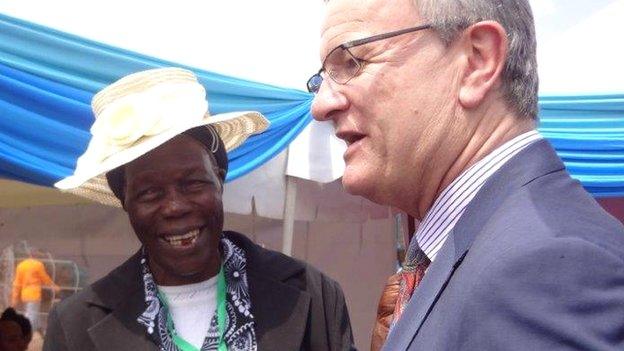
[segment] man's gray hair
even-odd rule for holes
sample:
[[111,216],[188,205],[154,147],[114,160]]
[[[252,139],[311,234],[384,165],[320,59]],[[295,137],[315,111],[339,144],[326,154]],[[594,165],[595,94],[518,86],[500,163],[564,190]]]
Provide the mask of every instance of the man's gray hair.
[[434,26],[435,30],[443,41],[449,44],[455,39],[462,30],[479,21],[492,20],[501,24],[507,32],[508,40],[508,56],[502,74],[504,96],[511,108],[522,118],[538,119],[538,81],[535,30],[532,12],[528,0],[414,0],[416,7],[423,18]]

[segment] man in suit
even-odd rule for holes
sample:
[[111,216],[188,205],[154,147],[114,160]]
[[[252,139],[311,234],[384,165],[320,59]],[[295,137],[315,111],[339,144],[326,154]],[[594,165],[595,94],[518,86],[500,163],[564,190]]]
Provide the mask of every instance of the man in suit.
[[536,131],[538,86],[534,23],[527,0],[330,0],[321,33],[321,69],[308,80],[308,89],[316,94],[311,111],[317,120],[334,122],[337,136],[347,143],[343,184],[348,192],[401,209],[421,221],[409,248],[393,303],[382,297],[382,304],[393,306],[376,328],[373,350],[384,344],[384,350],[624,350],[624,230],[620,222],[609,216],[569,174],[549,143]]
[[239,145],[250,135],[265,131],[269,122],[258,112],[239,112],[210,116],[204,89],[192,72],[176,68],[162,68],[131,74],[108,86],[92,99],[96,120],[91,130],[93,136],[73,175],[59,182],[56,186],[105,203],[122,206],[142,246],[136,254],[105,277],[57,305],[50,313],[44,347],[45,351],[128,351],[151,350],[172,351],[245,350],[350,350],[353,342],[349,318],[342,292],[338,284],[307,264],[273,251],[263,249],[240,234],[223,230],[222,192],[228,167],[227,151]]

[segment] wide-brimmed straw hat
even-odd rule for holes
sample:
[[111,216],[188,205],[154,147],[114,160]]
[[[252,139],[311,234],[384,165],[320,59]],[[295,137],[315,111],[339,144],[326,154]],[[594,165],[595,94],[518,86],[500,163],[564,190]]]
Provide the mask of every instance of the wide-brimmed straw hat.
[[92,137],[86,150],[78,160],[74,174],[63,179],[54,185],[58,188],[111,206],[122,206],[110,189],[105,177],[106,172],[128,163],[136,159],[178,135],[192,128],[209,124],[218,132],[228,152],[237,147],[251,135],[263,132],[269,125],[268,120],[258,112],[235,112],[213,115],[209,115],[205,89],[191,71],[178,68],[160,68],[140,72],[129,75],[108,86],[94,96],[91,105],[96,119],[91,128]]

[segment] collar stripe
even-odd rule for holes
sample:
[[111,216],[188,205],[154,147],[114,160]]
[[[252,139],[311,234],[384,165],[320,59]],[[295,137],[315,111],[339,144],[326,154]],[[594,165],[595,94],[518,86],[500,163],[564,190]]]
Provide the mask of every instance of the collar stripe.
[[515,155],[534,142],[543,138],[537,131],[533,130],[518,136],[499,147],[465,171],[448,186],[435,201],[433,205],[418,228],[413,240],[416,240],[415,245],[411,245],[407,257],[413,257],[413,252],[419,246],[427,255],[433,261],[449,234],[464,212],[468,205],[488,179]]
[[[431,211],[431,217],[427,216],[423,222],[423,237],[418,239],[422,249],[427,245],[428,239],[442,227],[448,226],[451,219],[455,217],[450,216],[456,211],[462,212],[464,206],[476,195],[476,191],[480,189],[481,185],[489,178],[489,175],[499,168],[505,160],[515,154],[515,152],[522,148],[523,144],[517,145],[526,139],[523,138],[509,145],[509,147],[493,154],[491,160],[487,160],[479,167],[475,168],[479,163],[472,166],[463,174],[458,177],[452,184],[447,187],[444,199],[440,202],[436,201]],[[442,223],[438,222],[442,219]]]

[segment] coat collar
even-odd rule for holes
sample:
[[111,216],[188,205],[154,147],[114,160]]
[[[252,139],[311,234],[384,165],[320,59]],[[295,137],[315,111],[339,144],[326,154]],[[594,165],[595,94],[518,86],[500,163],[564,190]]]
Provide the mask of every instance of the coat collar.
[[384,350],[406,350],[417,333],[450,279],[468,252],[472,244],[493,213],[510,194],[534,180],[542,176],[565,168],[554,150],[546,140],[540,140],[529,146],[511,159],[496,172],[485,184],[469,205],[459,221],[452,231],[412,297],[401,318],[390,334],[384,346]]
[[298,285],[288,284],[290,280],[295,280],[305,273],[305,265],[302,263],[277,252],[267,250],[253,243],[243,235],[233,232],[226,232],[227,236],[237,245],[245,249],[247,260],[247,270],[252,307],[252,311],[254,315],[258,345],[258,350],[297,350],[301,348],[307,325],[311,299],[308,293],[297,288]]
[[122,265],[110,273],[107,277],[95,283],[92,287],[93,293],[87,303],[109,312],[106,316],[88,329],[88,333],[92,340],[97,350],[117,350],[121,351],[140,350],[158,350],[156,346],[145,332],[145,328],[136,321],[145,308],[145,303],[142,279],[140,272],[140,254],[136,253]]
[[[247,273],[259,350],[299,349],[306,329],[311,296],[288,282],[304,274],[305,268],[304,264],[279,253],[263,249],[241,234],[233,232],[225,232],[226,236],[245,251],[247,262]],[[87,331],[98,350],[158,350],[146,333],[145,328],[136,321],[145,308],[144,294],[139,262],[141,254],[137,253],[105,278],[94,284],[88,303],[110,312]]]

